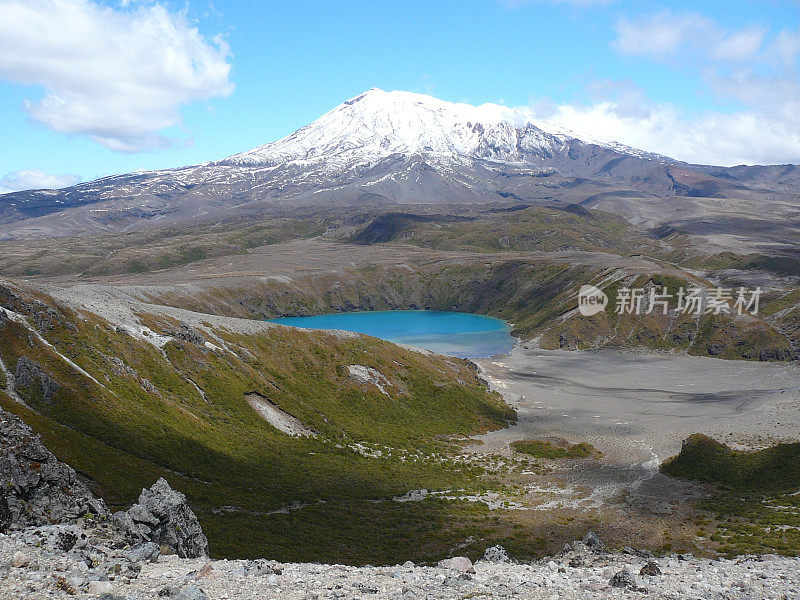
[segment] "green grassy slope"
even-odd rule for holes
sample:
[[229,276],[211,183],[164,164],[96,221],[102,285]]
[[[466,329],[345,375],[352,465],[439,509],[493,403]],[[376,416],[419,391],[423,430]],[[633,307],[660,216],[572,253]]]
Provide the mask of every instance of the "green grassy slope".
[[661,471],[668,475],[718,485],[718,491],[697,504],[709,513],[711,521],[702,523],[698,533],[716,544],[720,552],[731,556],[750,553],[778,553],[786,555],[799,555],[800,546],[800,443],[787,443],[752,451],[735,450],[705,435],[695,434],[685,440],[680,453],[661,464]]
[[660,243],[639,234],[621,217],[599,211],[590,211],[574,205],[566,208],[531,207],[514,212],[483,215],[479,220],[444,222],[418,221],[402,230],[397,236],[412,244],[425,247],[446,250],[497,251],[501,250],[522,251],[561,251],[565,250],[608,251],[622,255],[660,252]]
[[793,492],[800,489],[800,443],[780,444],[764,449],[752,451],[738,451],[703,434],[694,434],[685,440],[680,453],[663,463],[661,471],[672,476],[719,484],[736,491],[784,492],[789,491]]
[[[76,467],[113,506],[133,502],[141,489],[162,475],[185,494],[197,510],[216,556],[268,556],[285,560],[332,560],[348,562],[389,562],[410,556],[427,561],[445,555],[479,508],[433,501],[411,507],[388,500],[411,489],[482,489],[481,469],[452,464],[450,438],[501,426],[514,415],[498,396],[487,391],[467,362],[415,353],[372,338],[335,336],[276,327],[252,337],[217,329],[211,350],[196,337],[177,338],[159,349],[96,317],[56,308],[48,299],[7,302],[3,304],[27,316],[29,327],[4,318],[0,323],[0,358],[13,373],[24,356],[56,383],[57,390],[47,398],[38,382],[17,388],[27,407],[0,393],[0,406],[23,417],[61,459]],[[292,438],[269,425],[245,401],[244,394],[256,392],[299,419],[319,435],[315,438]],[[374,386],[352,381],[345,367],[359,363],[382,371],[391,383],[385,396]],[[180,330],[179,323],[164,317],[141,315],[151,330],[169,334]],[[297,502],[313,506],[300,512],[272,513]],[[85,369],[96,381],[72,368],[57,352]],[[33,332],[39,330],[56,349],[41,343]],[[375,532],[374,522],[388,523]]]

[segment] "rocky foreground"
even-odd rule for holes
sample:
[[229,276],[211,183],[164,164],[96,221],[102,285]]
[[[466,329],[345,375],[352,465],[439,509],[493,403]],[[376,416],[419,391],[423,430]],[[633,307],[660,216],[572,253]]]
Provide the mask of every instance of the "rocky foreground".
[[484,559],[473,564],[464,556],[446,560],[435,566],[404,565],[383,567],[355,567],[315,564],[280,564],[273,561],[211,561],[205,558],[185,559],[174,554],[162,555],[156,547],[147,553],[103,536],[104,527],[93,526],[86,530],[74,525],[56,525],[0,535],[0,599],[98,597],[107,600],[173,598],[177,600],[254,599],[308,599],[347,598],[382,599],[547,598],[588,599],[624,597],[686,599],[784,599],[800,597],[800,560],[773,556],[739,558],[735,560],[710,560],[678,555],[655,559],[642,552],[608,553],[590,536],[567,547],[562,555],[531,564],[519,564],[511,561],[499,546],[488,550]]
[[0,409],[0,600],[82,597],[118,600],[173,598],[177,600],[292,599],[303,600],[349,598],[381,599],[554,598],[577,599],[627,597],[683,599],[800,599],[800,559],[768,556],[709,561],[684,555],[655,558],[650,552],[631,549],[610,553],[593,533],[566,547],[559,556],[532,563],[515,563],[500,546],[490,548],[475,565],[466,557],[451,557],[434,566],[404,565],[383,567],[355,567],[315,564],[281,564],[267,560],[244,561],[208,560],[208,543],[183,494],[172,489],[164,479],[159,479],[130,509],[112,514],[101,500],[95,498],[70,467],[58,461],[24,422]]

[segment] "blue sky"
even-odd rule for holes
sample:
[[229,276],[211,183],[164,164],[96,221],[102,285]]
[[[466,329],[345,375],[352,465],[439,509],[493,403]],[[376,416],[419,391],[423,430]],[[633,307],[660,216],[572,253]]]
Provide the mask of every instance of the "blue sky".
[[213,0],[166,1],[0,0],[0,129],[0,191],[38,184],[61,185],[113,173],[178,166],[222,158],[284,136],[370,86],[429,93],[445,100],[534,107],[539,114],[580,130],[692,161],[732,164],[743,162],[800,162],[800,3],[793,1],[632,2],[608,0],[486,0],[289,2]]

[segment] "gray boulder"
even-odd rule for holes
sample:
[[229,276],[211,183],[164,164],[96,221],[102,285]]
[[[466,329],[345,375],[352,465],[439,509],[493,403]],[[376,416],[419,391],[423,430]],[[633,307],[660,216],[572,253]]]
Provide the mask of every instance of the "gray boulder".
[[180,590],[176,596],[177,600],[208,600],[207,596],[202,589],[193,586],[189,586],[184,588]]
[[159,545],[153,542],[146,542],[132,548],[126,553],[126,557],[133,563],[138,563],[155,562],[160,555],[160,550]]
[[152,542],[170,549],[182,558],[195,558],[208,556],[208,543],[195,514],[189,507],[183,494],[172,489],[164,478],[160,478],[151,488],[143,490],[137,502],[127,511],[122,511],[114,514],[113,518],[122,531],[135,543]]
[[485,551],[482,560],[487,562],[498,563],[509,563],[511,560],[504,547],[500,545],[496,545],[488,548]]
[[71,523],[90,513],[105,518],[109,513],[103,501],[94,497],[84,483],[80,481],[72,468],[58,460],[41,442],[40,438],[18,417],[0,409],[0,491],[0,531],[58,523]]
[[631,588],[635,587],[635,581],[631,572],[627,569],[623,569],[615,574],[611,579],[610,582],[611,587],[620,588]]
[[607,551],[605,546],[603,543],[595,533],[591,531],[589,531],[582,540],[586,547],[594,552],[603,553]]
[[649,577],[657,576],[663,574],[657,563],[653,561],[649,561],[640,569],[640,575],[645,576],[651,576]]
[[438,568],[447,569],[464,573],[474,573],[473,564],[469,558],[461,556],[450,558],[439,561]]

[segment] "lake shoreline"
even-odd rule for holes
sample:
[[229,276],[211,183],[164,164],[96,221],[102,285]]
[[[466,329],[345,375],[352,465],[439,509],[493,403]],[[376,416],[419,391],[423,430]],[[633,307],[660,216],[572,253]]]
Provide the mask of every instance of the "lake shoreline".
[[267,320],[271,323],[312,330],[345,331],[373,336],[403,346],[468,359],[487,357],[504,354],[512,349],[519,341],[511,336],[512,326],[504,320],[480,314],[451,311],[417,310],[391,310],[387,311],[356,311],[297,317],[285,317]]

